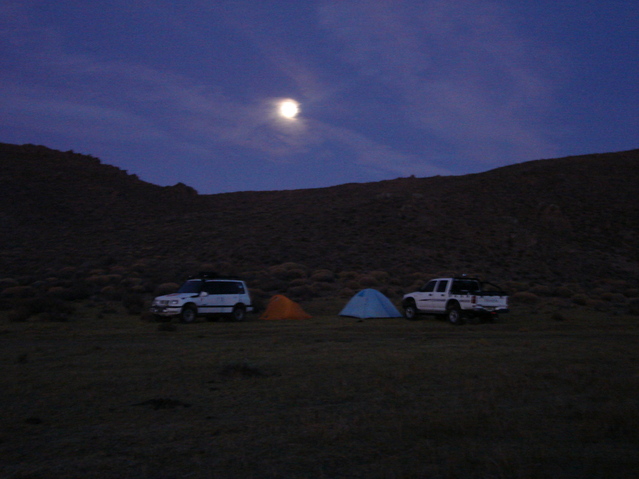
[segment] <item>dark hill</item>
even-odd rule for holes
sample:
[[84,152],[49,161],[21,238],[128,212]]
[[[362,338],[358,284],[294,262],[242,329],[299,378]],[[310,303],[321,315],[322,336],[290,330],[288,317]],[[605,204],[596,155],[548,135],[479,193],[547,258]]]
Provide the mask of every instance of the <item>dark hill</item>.
[[224,273],[244,274],[264,291],[283,291],[309,297],[378,283],[398,293],[419,278],[444,271],[474,273],[498,282],[513,281],[554,285],[570,283],[587,286],[606,281],[622,281],[633,285],[639,277],[639,201],[636,191],[639,184],[639,150],[527,162],[477,174],[453,177],[407,178],[364,184],[348,184],[321,189],[200,195],[187,186],[160,187],[142,181],[128,173],[89,156],[52,150],[41,146],[0,144],[0,272],[4,276],[31,280],[62,276],[61,271],[75,271],[76,277],[97,270],[144,274],[156,282],[178,280],[206,265]]

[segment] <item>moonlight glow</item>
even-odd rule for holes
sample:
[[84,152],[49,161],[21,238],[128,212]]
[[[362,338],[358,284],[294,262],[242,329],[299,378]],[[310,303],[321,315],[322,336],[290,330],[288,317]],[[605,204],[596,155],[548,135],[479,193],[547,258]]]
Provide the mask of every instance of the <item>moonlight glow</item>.
[[280,101],[278,110],[280,115],[285,118],[290,119],[294,119],[298,115],[299,111],[299,103],[291,99]]

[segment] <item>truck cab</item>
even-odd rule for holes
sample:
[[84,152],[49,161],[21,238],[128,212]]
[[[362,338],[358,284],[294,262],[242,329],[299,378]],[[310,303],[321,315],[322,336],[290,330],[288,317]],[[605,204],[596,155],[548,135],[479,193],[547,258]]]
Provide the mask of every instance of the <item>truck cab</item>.
[[418,291],[406,294],[402,301],[405,318],[414,319],[420,314],[446,315],[452,324],[461,324],[467,319],[494,319],[500,313],[508,312],[508,295],[496,286],[489,283],[483,282],[476,278],[460,277],[436,278],[429,281]]

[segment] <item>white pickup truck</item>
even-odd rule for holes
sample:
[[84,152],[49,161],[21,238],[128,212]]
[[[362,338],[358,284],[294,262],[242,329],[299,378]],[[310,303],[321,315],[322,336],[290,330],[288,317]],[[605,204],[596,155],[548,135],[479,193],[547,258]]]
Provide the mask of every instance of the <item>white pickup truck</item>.
[[427,314],[446,315],[449,321],[454,324],[463,324],[467,318],[469,321],[488,320],[494,320],[498,314],[508,312],[508,297],[506,293],[496,286],[475,278],[461,277],[453,277],[451,278],[439,278],[430,280],[418,291],[404,295],[402,302],[405,318],[410,319],[416,319],[417,315],[421,313]]

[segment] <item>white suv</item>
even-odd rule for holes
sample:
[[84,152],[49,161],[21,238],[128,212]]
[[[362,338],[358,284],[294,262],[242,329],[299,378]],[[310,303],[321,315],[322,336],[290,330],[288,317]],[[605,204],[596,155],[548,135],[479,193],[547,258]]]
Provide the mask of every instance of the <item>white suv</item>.
[[248,289],[244,281],[235,279],[213,278],[205,275],[194,279],[187,280],[179,289],[177,293],[156,297],[153,301],[150,311],[157,316],[166,317],[178,316],[182,322],[189,323],[194,321],[198,315],[229,315],[236,321],[244,320],[247,312],[254,311]]

